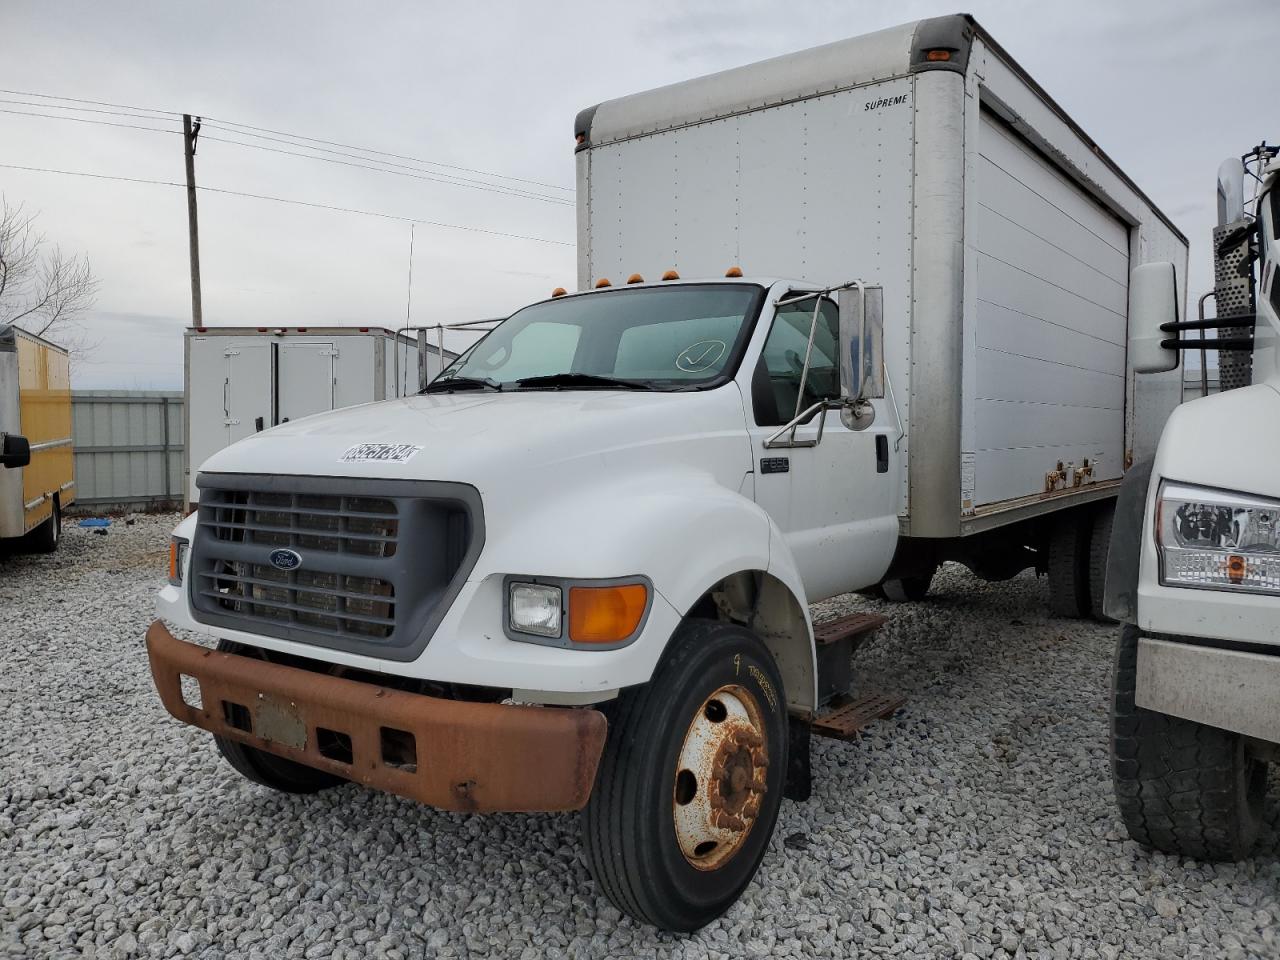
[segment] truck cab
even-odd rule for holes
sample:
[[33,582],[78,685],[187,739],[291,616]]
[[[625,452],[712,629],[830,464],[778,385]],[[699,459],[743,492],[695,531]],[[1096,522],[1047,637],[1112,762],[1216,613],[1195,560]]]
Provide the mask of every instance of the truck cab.
[[1145,370],[1167,369],[1179,349],[1198,349],[1198,341],[1178,339],[1180,330],[1219,328],[1219,339],[1207,342],[1250,372],[1253,383],[1186,403],[1169,418],[1153,459],[1130,476],[1121,495],[1113,537],[1106,611],[1123,623],[1115,663],[1112,735],[1113,770],[1118,807],[1132,839],[1165,852],[1209,860],[1239,860],[1251,851],[1262,822],[1268,763],[1280,760],[1280,464],[1280,447],[1270,438],[1280,411],[1280,374],[1276,347],[1280,333],[1280,188],[1280,163],[1265,145],[1254,152],[1259,188],[1249,217],[1229,216],[1216,233],[1218,321],[1147,318],[1148,335],[1137,346]]
[[[174,531],[171,576],[157,607],[164,622],[218,637],[219,654],[178,640],[158,622],[147,637],[158,688],[171,712],[212,732],[236,769],[277,788],[319,788],[341,775],[459,811],[587,809],[600,873],[611,871],[608,797],[660,783],[638,820],[677,823],[670,875],[698,880],[728,870],[711,889],[729,897],[755,871],[784,794],[791,715],[812,716],[818,708],[818,675],[807,603],[879,582],[897,547],[898,417],[883,392],[877,290],[858,283],[834,291],[777,279],[672,279],[554,296],[517,312],[413,398],[301,419],[244,440],[207,460],[199,474],[199,509]],[[644,914],[676,928],[700,924],[710,908],[694,899],[655,902]],[[671,738],[681,739],[676,757],[631,755]],[[197,679],[202,703],[183,700],[179,677]],[[604,752],[607,716],[615,748]]]

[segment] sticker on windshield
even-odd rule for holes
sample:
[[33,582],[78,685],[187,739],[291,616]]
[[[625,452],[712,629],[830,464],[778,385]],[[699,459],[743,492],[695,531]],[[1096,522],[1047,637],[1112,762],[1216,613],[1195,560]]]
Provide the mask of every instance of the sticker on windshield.
[[699,373],[709,369],[713,366],[723,357],[727,350],[727,344],[719,340],[709,339],[696,342],[683,350],[675,359],[675,363],[678,369],[691,373]]
[[348,448],[341,456],[339,462],[345,463],[366,462],[388,462],[401,463],[406,462],[422,450],[421,446],[408,444],[372,443],[360,443]]

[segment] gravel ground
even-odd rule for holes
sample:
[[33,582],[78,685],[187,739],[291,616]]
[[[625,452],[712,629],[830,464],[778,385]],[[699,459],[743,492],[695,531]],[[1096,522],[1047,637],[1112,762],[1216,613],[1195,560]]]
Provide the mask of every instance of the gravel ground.
[[1043,584],[1030,577],[990,586],[948,567],[925,603],[889,607],[853,596],[819,606],[817,617],[883,606],[895,619],[860,656],[868,687],[908,694],[907,709],[854,744],[815,740],[815,796],[808,804],[787,803],[759,877],[728,915],[691,938],[677,938],[631,923],[596,895],[578,850],[574,817],[449,815],[349,786],[304,799],[274,794],[243,781],[218,758],[208,736],[168,718],[152,691],[141,640],[161,580],[171,516],[118,519],[105,537],[71,526],[59,557],[0,559],[0,956],[606,957],[920,956],[925,957],[1280,957],[1280,892],[1275,775],[1267,836],[1254,860],[1220,867],[1149,854],[1127,840],[1113,810],[1106,744],[1106,696],[1113,630],[1046,617]]

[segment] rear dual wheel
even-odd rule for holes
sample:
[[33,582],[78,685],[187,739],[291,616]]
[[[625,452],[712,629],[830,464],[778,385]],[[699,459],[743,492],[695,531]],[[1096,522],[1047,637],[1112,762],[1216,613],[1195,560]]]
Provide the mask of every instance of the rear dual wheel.
[[786,704],[781,677],[772,656],[759,637],[738,625],[691,619],[679,628],[649,684],[622,692],[610,715],[609,737],[591,799],[581,819],[583,844],[594,879],[613,904],[633,918],[672,931],[690,932],[706,925],[730,907],[753,878],[768,847],[782,799],[788,747]]
[[1056,520],[1050,536],[1048,554],[1049,605],[1052,615],[1071,618],[1092,618],[1104,622],[1109,621],[1103,610],[1106,576],[1115,506],[1113,500],[1094,508],[1077,508],[1064,513]]

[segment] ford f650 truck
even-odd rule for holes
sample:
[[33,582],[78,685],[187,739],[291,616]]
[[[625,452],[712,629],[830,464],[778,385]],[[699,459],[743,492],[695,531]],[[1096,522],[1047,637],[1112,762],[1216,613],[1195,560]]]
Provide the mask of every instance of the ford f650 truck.
[[[582,840],[599,889],[630,916],[673,930],[697,929],[731,906],[764,859],[783,797],[807,797],[810,732],[846,736],[893,705],[851,696],[851,652],[876,619],[859,615],[814,629],[807,607],[819,599],[880,585],[889,596],[921,596],[939,562],[959,559],[988,580],[1047,570],[1056,612],[1089,616],[1100,604],[1112,503],[1129,462],[1147,456],[1177,398],[1179,372],[1135,380],[1128,358],[1129,315],[1183,295],[1186,240],[1123,173],[969,17],[918,22],[596,106],[577,116],[579,293],[558,291],[505,320],[415,397],[313,416],[258,433],[210,457],[198,471],[199,510],[174,531],[171,570],[147,644],[157,687],[170,713],[213,734],[224,757],[249,779],[298,792],[352,780],[455,811],[582,811]],[[1174,290],[1131,290],[1132,268],[1162,262]],[[174,639],[165,623],[217,638],[218,650]]]
[[[1236,860],[1249,854],[1262,828],[1268,764],[1280,760],[1280,452],[1275,425],[1280,419],[1280,267],[1280,164],[1275,147],[1262,146],[1222,165],[1219,180],[1219,225],[1214,234],[1217,320],[1179,320],[1173,300],[1136,321],[1134,362],[1140,372],[1166,371],[1176,366],[1179,350],[1200,350],[1204,341],[1180,336],[1181,331],[1216,328],[1219,336],[1206,342],[1219,353],[1223,392],[1187,403],[1169,419],[1153,460],[1136,468],[1125,482],[1114,531],[1106,611],[1122,622],[1113,677],[1112,754],[1117,805],[1133,840],[1172,854],[1210,860]],[[1241,188],[1247,172],[1258,190],[1246,212]],[[1169,279],[1155,266],[1146,280],[1169,294]]]

